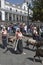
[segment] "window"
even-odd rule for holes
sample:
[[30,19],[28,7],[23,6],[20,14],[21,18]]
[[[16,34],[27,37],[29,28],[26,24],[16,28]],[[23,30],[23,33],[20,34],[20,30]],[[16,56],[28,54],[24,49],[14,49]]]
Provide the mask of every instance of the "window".
[[9,9],[12,10],[12,8]]
[[19,12],[22,13],[22,11]]
[[13,14],[13,21],[15,21],[15,14]]
[[23,15],[22,17],[22,22],[23,20]]
[[12,20],[11,13],[9,13],[9,20],[11,21]]
[[24,5],[24,9],[25,11],[25,7]]
[[17,18],[17,22],[18,20],[18,15],[16,16]]
[[17,17],[17,22],[18,20],[18,15]]
[[5,12],[5,20],[8,20],[8,12]]
[[17,10],[16,11],[17,13]]
[[24,14],[26,14],[25,12]]

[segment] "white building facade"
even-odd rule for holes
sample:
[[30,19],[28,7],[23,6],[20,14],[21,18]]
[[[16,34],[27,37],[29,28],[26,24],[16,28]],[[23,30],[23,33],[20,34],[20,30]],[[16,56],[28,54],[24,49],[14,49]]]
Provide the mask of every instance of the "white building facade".
[[24,3],[20,5],[18,5],[12,4],[4,0],[0,0],[0,22],[1,20],[4,21],[8,21],[21,22],[27,22],[28,10],[27,11],[28,8],[26,3]]

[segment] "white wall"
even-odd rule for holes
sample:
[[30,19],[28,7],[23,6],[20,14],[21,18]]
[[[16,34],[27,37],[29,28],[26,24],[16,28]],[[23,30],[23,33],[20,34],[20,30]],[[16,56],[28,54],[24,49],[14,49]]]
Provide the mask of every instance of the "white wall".
[[1,0],[1,8],[4,8],[5,6],[5,0]]
[[[1,0],[1,8],[4,9],[5,7],[5,0]],[[2,13],[2,20],[5,21],[5,11],[1,11]]]
[[4,11],[0,11],[2,12],[2,20],[5,21],[5,12]]
[[11,7],[12,9],[12,11],[16,12],[17,9],[17,12],[22,13],[20,12],[24,13],[22,14],[27,13],[27,10],[25,10],[22,8],[23,9],[19,8],[15,7],[16,6],[12,7],[14,6],[5,5],[5,9],[10,10]]
[[25,6],[25,10],[27,10],[28,9],[27,4],[28,3],[23,3],[22,8],[23,10]]
[[[22,11],[22,14],[28,13],[27,10],[27,4],[25,2],[22,6],[22,8],[16,7],[16,5],[14,6],[9,5],[10,3],[9,4],[5,4],[5,0],[1,0],[1,8],[3,9],[10,10],[11,7],[13,12],[14,10],[16,12],[17,9],[17,12],[21,13]],[[1,11],[2,13],[2,20],[5,21],[5,11]],[[24,7],[25,5],[25,9],[24,11]]]

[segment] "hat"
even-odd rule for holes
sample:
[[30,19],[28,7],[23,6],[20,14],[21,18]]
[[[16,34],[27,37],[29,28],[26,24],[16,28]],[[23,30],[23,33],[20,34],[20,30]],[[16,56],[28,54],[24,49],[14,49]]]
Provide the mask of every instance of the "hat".
[[19,31],[20,29],[21,28],[17,28],[16,31]]

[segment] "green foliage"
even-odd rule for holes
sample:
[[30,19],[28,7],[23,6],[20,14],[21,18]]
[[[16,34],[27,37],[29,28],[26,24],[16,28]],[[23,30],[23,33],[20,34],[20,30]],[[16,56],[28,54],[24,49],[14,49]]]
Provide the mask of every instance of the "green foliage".
[[34,20],[38,20],[43,21],[43,0],[34,0],[33,3],[33,10],[32,8],[33,12],[33,18]]

